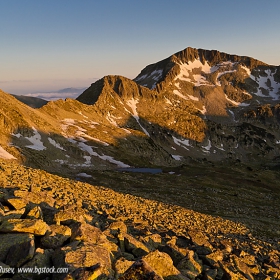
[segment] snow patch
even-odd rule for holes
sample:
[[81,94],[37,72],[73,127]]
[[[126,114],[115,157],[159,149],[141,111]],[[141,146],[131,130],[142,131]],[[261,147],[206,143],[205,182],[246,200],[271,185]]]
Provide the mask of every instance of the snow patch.
[[80,173],[75,176],[82,177],[89,178],[93,176],[86,173]]
[[[252,79],[258,83],[259,87],[257,93],[253,93],[256,95],[262,97],[268,97],[262,93],[261,88],[262,88],[268,91],[269,96],[270,97],[274,100],[279,100],[279,98],[280,84],[274,80],[274,73],[269,69],[264,71],[268,75],[266,76],[255,77],[251,75],[250,74],[251,79]],[[270,86],[267,85],[267,81],[270,80]]]
[[177,155],[171,155],[173,159],[178,160],[176,161],[180,161],[182,157],[183,156]]
[[[202,74],[193,74],[191,79],[190,75],[193,71],[195,69],[200,69],[203,73],[207,74],[212,73],[217,70],[216,67],[212,67],[208,64],[207,60],[204,65],[199,59],[197,59],[192,62],[190,61],[187,63],[180,63],[179,65],[180,69],[180,73],[175,77],[174,81],[181,80],[194,83],[195,86],[207,85],[211,85]],[[177,83],[176,87],[179,88]]]
[[41,140],[41,136],[38,132],[34,127],[32,127],[34,135],[30,137],[25,137],[26,139],[30,141],[33,145],[28,145],[25,147],[30,148],[36,150],[45,150],[46,148]]
[[174,143],[177,144],[177,145],[182,147],[188,150],[189,150],[189,149],[185,147],[189,147],[191,146],[188,139],[181,140],[173,136],[172,136]]
[[0,158],[5,159],[16,159],[16,158],[0,146]]
[[92,156],[94,156],[98,157],[103,160],[105,160],[117,165],[119,167],[123,168],[130,167],[130,166],[120,161],[115,160],[113,157],[109,156],[102,154],[104,155],[99,155],[99,154],[93,151],[92,147],[84,143],[80,142],[78,145],[81,149],[85,151]]
[[109,113],[111,112],[108,112],[107,115],[106,119],[112,124],[117,127],[118,127],[118,125],[115,120],[115,117],[114,116]]
[[11,133],[11,135],[16,137],[19,138],[23,136],[19,133],[17,133],[17,134]]
[[184,100],[189,100],[187,97],[182,94],[177,90],[173,90],[173,93],[181,98],[186,99]]
[[54,140],[52,138],[48,137],[49,142],[54,146],[59,149],[65,151],[65,149],[58,143]]
[[203,149],[206,150],[205,153],[207,150],[208,154],[211,148],[212,147],[211,142],[209,139],[208,142],[207,146],[202,146]]
[[135,119],[145,134],[150,137],[150,135],[146,129],[140,124],[139,118],[137,110],[137,105],[138,101],[139,100],[131,98],[133,99],[131,99],[127,101],[127,105],[132,109],[132,115]]

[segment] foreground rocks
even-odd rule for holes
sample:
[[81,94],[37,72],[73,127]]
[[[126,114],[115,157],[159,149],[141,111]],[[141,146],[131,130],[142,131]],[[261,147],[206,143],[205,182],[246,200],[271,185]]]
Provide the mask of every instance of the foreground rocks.
[[[181,207],[169,205],[125,194],[117,193],[107,189],[69,180],[40,171],[0,162],[2,171],[0,177],[0,267],[20,269],[25,268],[50,268],[40,273],[2,273],[1,278],[24,279],[145,279],[157,280],[162,279],[176,280],[199,279],[280,279],[280,263],[279,240],[262,240],[251,234],[248,228],[239,223],[198,213]],[[52,269],[64,269],[63,273],[55,273]]]

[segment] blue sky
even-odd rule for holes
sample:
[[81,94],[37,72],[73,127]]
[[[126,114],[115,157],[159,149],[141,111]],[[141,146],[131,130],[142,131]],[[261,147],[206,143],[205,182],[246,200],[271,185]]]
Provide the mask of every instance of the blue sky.
[[270,64],[280,65],[280,38],[279,33],[280,23],[279,18],[280,0],[263,1],[255,0],[236,0],[232,1],[208,0],[185,1],[181,0],[105,0],[101,1],[87,0],[0,0],[0,88],[11,93],[25,93],[29,91],[52,90],[67,87],[87,87],[98,78],[111,74],[119,74],[133,79],[146,65],[159,61],[188,46],[197,48],[214,49],[233,54],[250,56]]

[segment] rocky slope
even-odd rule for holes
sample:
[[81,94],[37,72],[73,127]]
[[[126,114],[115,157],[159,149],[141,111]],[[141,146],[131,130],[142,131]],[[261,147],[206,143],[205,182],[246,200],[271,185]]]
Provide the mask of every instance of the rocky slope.
[[[280,275],[280,263],[279,238],[271,239],[258,237],[244,224],[200,213],[181,207],[131,195],[118,193],[106,188],[87,184],[52,175],[46,172],[17,165],[12,163],[1,161],[0,186],[0,265],[11,273],[3,273],[1,278],[11,279],[161,279],[277,279]],[[23,270],[27,268],[37,268],[36,273]]]

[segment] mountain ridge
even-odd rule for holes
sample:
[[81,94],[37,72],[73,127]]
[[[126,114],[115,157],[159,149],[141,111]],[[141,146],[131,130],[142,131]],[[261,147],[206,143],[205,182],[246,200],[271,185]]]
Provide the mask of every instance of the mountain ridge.
[[[94,83],[75,100],[71,99],[52,101],[40,108],[32,111],[33,117],[28,117],[26,112],[22,118],[28,120],[23,126],[29,127],[27,132],[14,126],[10,130],[11,143],[25,151],[29,146],[28,154],[32,153],[27,141],[38,141],[41,131],[44,135],[42,142],[49,150],[54,140],[48,134],[56,138],[55,153],[59,152],[55,166],[62,163],[72,169],[76,164],[70,161],[69,155],[75,153],[74,157],[81,169],[97,168],[96,161],[105,163],[104,168],[116,166],[179,166],[191,160],[201,161],[204,157],[210,161],[236,160],[244,162],[260,161],[265,163],[274,161],[279,155],[280,143],[278,107],[280,92],[280,67],[268,65],[253,58],[200,49],[187,48],[157,63],[146,66],[134,80],[118,75],[106,76]],[[36,156],[46,151],[36,151]],[[4,147],[9,146],[5,139]],[[30,110],[23,106],[25,111]],[[43,156],[48,157],[47,153]]]

